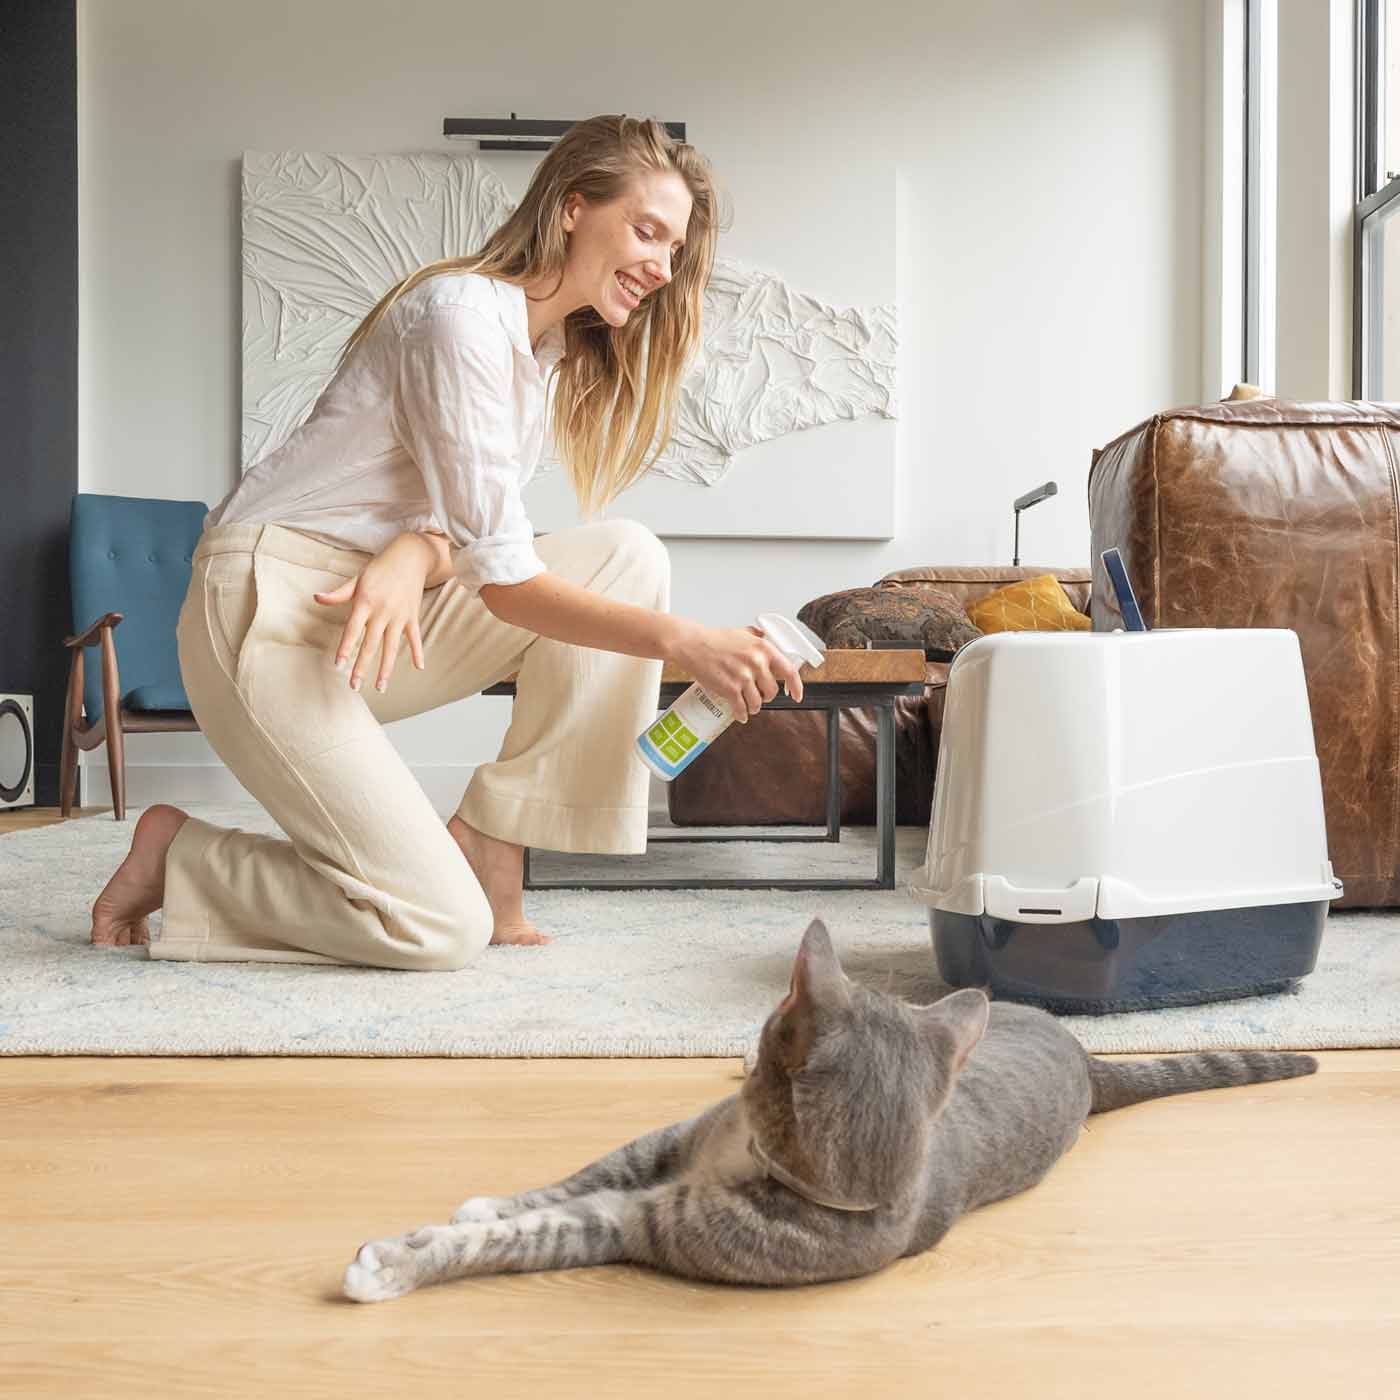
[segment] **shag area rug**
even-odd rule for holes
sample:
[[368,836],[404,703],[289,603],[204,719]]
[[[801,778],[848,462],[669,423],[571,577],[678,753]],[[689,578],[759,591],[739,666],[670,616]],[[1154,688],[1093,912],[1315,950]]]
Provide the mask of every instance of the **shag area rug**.
[[[946,992],[933,963],[925,908],[900,891],[541,891],[526,894],[526,912],[556,940],[543,948],[490,948],[463,972],[424,974],[320,966],[149,961],[143,949],[93,949],[88,942],[89,906],[128,848],[134,816],[120,824],[105,814],[0,836],[0,1054],[472,1056],[742,1056],[770,1010],[786,991],[793,956],[808,920],[823,916],[850,975],[923,1004]],[[1221,1048],[1334,1048],[1400,1046],[1400,912],[1343,911],[1330,917],[1317,970],[1287,993],[1205,1005],[1096,1017],[1065,1017],[1064,1022],[1091,1051],[1160,1052]],[[642,860],[671,873],[780,875],[804,870],[873,869],[873,832],[857,828],[840,843],[687,845],[634,858],[589,858],[595,875]],[[279,829],[258,806],[191,808],[208,822],[275,834]],[[919,865],[926,833],[904,828],[900,836],[900,879]],[[580,858],[541,857],[536,878],[559,878]]]

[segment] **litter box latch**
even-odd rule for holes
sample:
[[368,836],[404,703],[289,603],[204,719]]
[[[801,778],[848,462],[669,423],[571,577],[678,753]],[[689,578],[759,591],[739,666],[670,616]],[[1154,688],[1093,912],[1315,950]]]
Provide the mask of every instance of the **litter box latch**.
[[1067,886],[1047,888],[1026,888],[1013,885],[1003,877],[984,874],[982,878],[986,914],[995,918],[1032,923],[1052,923],[1078,921],[1095,917],[1099,882],[1097,877],[1082,877]]

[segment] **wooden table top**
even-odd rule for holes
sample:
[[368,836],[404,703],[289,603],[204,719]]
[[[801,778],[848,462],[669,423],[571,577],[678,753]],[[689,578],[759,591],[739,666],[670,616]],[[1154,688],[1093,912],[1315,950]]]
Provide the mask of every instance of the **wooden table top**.
[[[926,666],[922,649],[880,650],[834,649],[827,653],[824,663],[819,669],[803,665],[799,670],[804,685],[855,684],[870,684],[877,683],[906,684],[924,681]],[[688,682],[694,679],[681,668],[669,663],[663,667],[662,683]]]
[[[803,666],[800,672],[804,686],[887,684],[897,686],[923,683],[927,674],[923,651],[915,649],[875,650],[835,649],[828,652],[824,664],[819,668]],[[668,663],[663,667],[662,684],[688,683],[694,678],[679,667]],[[499,683],[500,687],[513,687],[516,677],[512,675]]]

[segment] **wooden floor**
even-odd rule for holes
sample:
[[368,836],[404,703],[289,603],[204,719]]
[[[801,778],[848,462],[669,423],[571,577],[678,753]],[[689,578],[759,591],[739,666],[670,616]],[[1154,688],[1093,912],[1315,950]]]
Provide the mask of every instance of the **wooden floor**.
[[339,1277],[361,1240],[445,1218],[466,1194],[504,1192],[554,1179],[650,1127],[685,1116],[737,1087],[736,1061],[0,1058],[0,1395],[31,1397],[469,1397],[835,1397],[1082,1397],[1383,1400],[1400,1394],[1400,1051],[1326,1053],[1316,1078],[1166,1100],[1098,1118],[1045,1184],[963,1220],[938,1250],[857,1282],[782,1292],[703,1287],[624,1267],[462,1282],[371,1307],[340,1300]]

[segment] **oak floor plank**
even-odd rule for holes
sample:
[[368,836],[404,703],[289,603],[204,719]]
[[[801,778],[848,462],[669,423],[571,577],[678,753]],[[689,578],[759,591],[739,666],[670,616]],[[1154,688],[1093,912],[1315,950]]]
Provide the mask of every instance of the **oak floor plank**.
[[0,1395],[29,1397],[261,1395],[626,1396],[664,1384],[668,1397],[935,1395],[1060,1396],[1400,1397],[1400,1051],[1325,1053],[1315,1078],[1174,1099],[1095,1119],[1072,1152],[1036,1190],[966,1218],[938,1250],[859,1281],[791,1291],[712,1288],[623,1267],[466,1281],[369,1308],[340,1300],[339,1275],[362,1239],[445,1218],[465,1194],[511,1190],[562,1175],[628,1137],[692,1112],[737,1087],[735,1060],[0,1059]]
[[[1376,1367],[1393,1348],[1394,1330],[1383,1326],[1315,1327],[1301,1333],[1284,1324],[1244,1332],[1229,1321],[1204,1328],[1182,1349],[1168,1330],[1145,1324],[1119,1330],[1108,1342],[1092,1324],[1046,1329],[1009,1325],[996,1335],[931,1318],[914,1336],[902,1329],[770,1329],[760,1338],[680,1332],[662,1335],[603,1330],[562,1347],[544,1317],[532,1336],[500,1336],[446,1331],[427,1341],[367,1330],[353,1340],[308,1336],[295,1341],[251,1339],[210,1345],[184,1335],[169,1340],[157,1355],[137,1337],[67,1348],[68,1371],[62,1394],[112,1397],[301,1396],[471,1397],[535,1400],[546,1397],[712,1396],[770,1398],[779,1393],[834,1400],[852,1397],[1013,1396],[1049,1400],[1183,1400],[1216,1396],[1244,1400],[1299,1396],[1391,1400],[1397,1393],[1394,1373]],[[33,1396],[58,1392],[45,1369],[0,1345],[0,1394]]]

